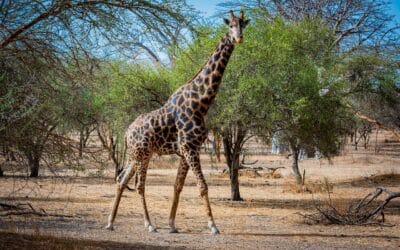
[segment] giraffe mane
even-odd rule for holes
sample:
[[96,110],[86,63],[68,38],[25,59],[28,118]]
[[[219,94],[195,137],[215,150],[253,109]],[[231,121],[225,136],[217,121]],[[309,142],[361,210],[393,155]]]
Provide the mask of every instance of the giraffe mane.
[[[214,53],[215,52],[215,48],[210,54],[207,59],[203,65],[193,77],[184,84],[189,84],[191,82],[202,72],[204,68],[207,64],[210,59]],[[221,41],[217,44],[217,48],[221,42]],[[225,39],[226,34],[224,37]]]
[[191,82],[202,72],[204,68],[207,64],[211,57],[214,53],[214,50],[208,57],[204,64],[203,65],[193,77],[184,84],[187,84]]

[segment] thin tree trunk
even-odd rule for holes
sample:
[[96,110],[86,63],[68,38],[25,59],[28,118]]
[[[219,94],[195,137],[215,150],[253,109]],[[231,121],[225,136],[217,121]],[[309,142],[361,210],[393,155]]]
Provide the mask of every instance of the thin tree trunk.
[[239,182],[239,168],[240,164],[239,159],[239,155],[234,157],[234,161],[232,163],[232,168],[230,168],[230,176],[231,196],[231,200],[234,201],[241,201],[243,200],[240,195]]
[[300,151],[297,146],[291,145],[292,153],[292,167],[293,175],[295,176],[297,184],[302,184],[302,178],[301,173],[300,173],[298,164],[299,152]]
[[114,170],[115,178],[117,178],[120,172],[121,168],[119,159],[118,155],[117,144],[117,140],[114,140],[114,138],[111,133],[108,133],[103,135],[100,127],[98,127],[97,130],[98,136],[103,146],[108,152],[109,159],[112,160],[114,166],[115,172]]
[[79,156],[81,159],[83,155],[84,141],[84,131],[82,130],[80,130],[80,134],[79,149]]
[[357,134],[358,132],[356,128],[354,135],[354,142],[356,152],[358,149],[358,143]]
[[376,128],[375,143],[375,147],[374,152],[377,153],[378,151],[378,135],[380,127],[378,125]]
[[229,170],[230,177],[231,195],[231,201],[242,201],[241,194],[240,196],[239,174],[240,160],[240,156],[245,138],[246,134],[246,130],[243,129],[238,126],[231,128],[225,130],[222,135],[222,139],[224,147],[224,153]]
[[217,131],[213,131],[214,136],[215,150],[216,157],[218,162],[221,162],[221,157],[220,159],[221,151],[221,136]]
[[38,157],[30,157],[30,159],[28,159],[28,162],[30,170],[30,177],[34,177],[34,178],[38,177],[40,164],[40,158]]
[[91,133],[96,129],[94,128],[86,127],[84,134],[83,144],[83,148],[86,148],[87,147],[87,143]]

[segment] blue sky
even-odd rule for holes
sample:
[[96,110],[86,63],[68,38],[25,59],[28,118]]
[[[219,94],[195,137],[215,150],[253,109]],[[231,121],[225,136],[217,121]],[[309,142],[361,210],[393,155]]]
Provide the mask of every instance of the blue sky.
[[397,23],[400,23],[400,0],[392,0],[390,1],[392,6],[391,10],[391,14],[394,15],[395,15],[395,19]]
[[[219,3],[226,2],[223,0],[187,0],[188,3],[191,4],[203,14],[208,17],[214,15],[216,10],[217,10],[217,4]],[[390,14],[395,16],[395,22],[400,23],[400,0],[390,0],[389,2],[391,3]]]
[[187,0],[188,3],[192,5],[203,14],[205,14],[205,16],[211,16],[214,14],[217,7],[216,5],[219,3],[224,2],[220,0]]

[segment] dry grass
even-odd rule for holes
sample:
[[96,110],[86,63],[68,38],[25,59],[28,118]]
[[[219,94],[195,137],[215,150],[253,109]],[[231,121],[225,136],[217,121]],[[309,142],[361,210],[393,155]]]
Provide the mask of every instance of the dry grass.
[[395,186],[399,184],[400,182],[400,174],[393,172],[386,173],[382,173],[382,171],[378,171],[377,173],[362,177],[356,178],[350,181],[349,181],[352,186],[359,187],[368,187],[387,186]]
[[311,194],[320,193],[332,193],[334,185],[331,183],[327,177],[323,177],[321,182],[320,180],[314,181],[309,181],[304,184],[305,185],[300,185],[295,182],[295,180],[290,180],[287,184],[283,190],[283,192],[298,193],[313,193]]

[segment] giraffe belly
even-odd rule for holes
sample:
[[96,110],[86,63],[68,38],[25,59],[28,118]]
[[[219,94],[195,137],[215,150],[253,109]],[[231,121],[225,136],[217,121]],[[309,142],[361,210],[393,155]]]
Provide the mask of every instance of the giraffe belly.
[[173,142],[169,143],[165,143],[162,145],[156,148],[155,149],[154,151],[159,155],[177,154],[179,150],[177,142]]

